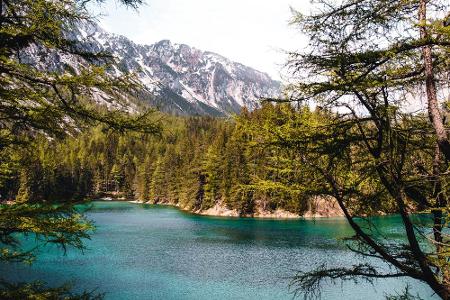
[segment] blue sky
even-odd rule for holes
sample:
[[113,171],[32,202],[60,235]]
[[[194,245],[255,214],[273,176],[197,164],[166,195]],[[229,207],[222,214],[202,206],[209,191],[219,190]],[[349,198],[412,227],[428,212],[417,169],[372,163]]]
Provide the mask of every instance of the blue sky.
[[233,60],[268,73],[276,79],[280,79],[279,71],[286,58],[282,50],[294,50],[303,48],[306,44],[304,37],[294,28],[288,25],[291,14],[290,7],[307,12],[310,6],[309,0],[164,0],[149,0],[136,11],[124,7],[118,4],[113,0],[107,0],[103,5],[94,8],[94,13],[99,15],[100,26],[109,31],[126,36],[138,43],[149,44],[166,38],[176,43],[184,43],[202,50],[209,50],[223,55]]

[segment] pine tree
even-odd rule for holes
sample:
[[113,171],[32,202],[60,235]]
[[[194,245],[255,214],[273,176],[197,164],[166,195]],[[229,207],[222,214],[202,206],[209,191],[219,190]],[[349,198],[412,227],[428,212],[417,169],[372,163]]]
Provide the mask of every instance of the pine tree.
[[20,173],[19,180],[19,187],[16,198],[16,202],[20,203],[24,203],[29,202],[32,197],[31,185],[29,175],[27,171],[23,169]]
[[217,136],[213,143],[209,146],[204,158],[203,165],[204,172],[206,177],[205,190],[205,199],[202,207],[206,209],[213,206],[219,201],[223,201],[223,192],[222,188],[224,179],[224,153],[228,138],[227,135],[228,133],[226,128],[220,128]]
[[109,177],[110,177],[112,182],[112,186],[111,189],[112,189],[116,192],[118,192],[119,191],[121,182],[123,178],[122,172],[120,167],[115,163],[114,163],[111,169]]
[[158,157],[153,168],[153,172],[151,176],[150,186],[149,187],[150,201],[153,203],[165,202],[165,181],[164,164],[163,157]]

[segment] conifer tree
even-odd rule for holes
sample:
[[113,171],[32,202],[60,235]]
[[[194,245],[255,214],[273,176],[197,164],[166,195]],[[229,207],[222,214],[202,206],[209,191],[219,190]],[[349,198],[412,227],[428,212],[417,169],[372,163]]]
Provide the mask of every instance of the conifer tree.
[[224,163],[225,157],[225,150],[228,140],[228,136],[229,132],[227,127],[222,127],[214,141],[208,148],[205,154],[203,165],[206,177],[205,192],[205,202],[203,205],[204,208],[208,208],[214,206],[218,201],[222,201],[224,196],[223,190],[224,172],[225,172],[224,167],[226,163]]
[[165,188],[165,181],[164,164],[163,157],[159,157],[155,162],[155,163],[151,177],[149,192],[150,196],[150,201],[153,203],[163,202],[164,200]]
[[151,175],[153,174],[152,165],[152,159],[150,156],[146,156],[144,161],[139,165],[138,166],[136,179],[138,199],[142,201],[147,202],[151,200],[150,197],[150,193]]
[[16,200],[19,203],[25,203],[29,201],[32,196],[30,182],[29,174],[26,170],[22,170],[20,173],[19,180],[19,188],[17,193]]
[[[392,266],[392,272],[386,272],[367,264],[331,269],[325,268],[298,276],[296,282],[300,289],[312,295],[317,294],[322,280],[363,278],[370,281],[376,278],[402,277],[408,276],[426,283],[443,299],[450,298],[449,258],[448,254],[449,242],[443,230],[448,226],[449,182],[448,172],[450,157],[448,131],[437,97],[437,91],[445,92],[445,77],[448,72],[449,30],[447,13],[450,9],[448,1],[430,0],[397,1],[349,0],[334,3],[325,0],[316,2],[317,10],[309,15],[296,14],[294,21],[310,38],[310,47],[301,53],[291,53],[289,65],[298,82],[291,86],[291,101],[300,102],[313,101],[325,111],[334,111],[329,120],[318,126],[312,126],[310,132],[300,132],[296,138],[282,141],[287,145],[302,152],[304,162],[310,165],[313,176],[321,180],[304,189],[312,193],[320,191],[336,198],[355,234],[349,247],[361,255],[379,258]],[[387,241],[375,234],[375,229],[362,227],[363,207],[370,210],[393,205],[403,221],[406,242]],[[409,98],[419,98],[421,89],[426,91],[427,115],[406,113]],[[414,222],[410,204],[432,213],[431,226],[421,226]]]
[[[116,130],[137,130],[149,133],[159,132],[159,126],[152,121],[148,111],[141,115],[132,116],[116,111],[109,111],[94,105],[92,96],[97,92],[101,92],[119,101],[124,92],[136,89],[137,85],[129,74],[122,78],[111,78],[105,71],[107,64],[114,63],[113,58],[106,53],[93,53],[84,51],[77,40],[70,39],[69,32],[81,22],[93,21],[85,5],[92,1],[40,0],[23,0],[7,1],[0,1],[0,102],[0,150],[3,154],[8,151],[17,151],[32,142],[36,136],[43,133],[51,137],[62,137],[68,132],[75,133],[79,129],[101,122]],[[76,212],[71,205],[65,203],[49,205],[37,199],[32,199],[35,204],[19,203],[11,205],[0,205],[0,238],[1,242],[0,261],[29,261],[35,253],[23,250],[16,232],[34,233],[37,238],[63,247],[72,246],[83,249],[82,239],[87,237],[92,228],[91,224]],[[51,70],[40,68],[35,64],[27,63],[27,51],[33,48],[39,49],[47,55],[69,55],[84,62],[77,71],[68,65],[61,65],[59,70]],[[22,295],[25,290],[28,298],[33,298],[45,294],[50,298],[66,297],[67,299],[76,298],[65,289],[54,289],[45,291],[41,285],[33,284],[26,286],[10,285],[0,283],[0,298],[6,298],[10,295]],[[31,197],[25,176],[20,194],[23,199]],[[142,0],[122,0],[118,2],[134,7],[142,3]],[[0,166],[11,166],[10,156],[2,155],[0,159]],[[69,169],[71,179],[77,175],[73,163]],[[8,169],[1,174],[14,173]],[[85,294],[86,299],[93,295]]]

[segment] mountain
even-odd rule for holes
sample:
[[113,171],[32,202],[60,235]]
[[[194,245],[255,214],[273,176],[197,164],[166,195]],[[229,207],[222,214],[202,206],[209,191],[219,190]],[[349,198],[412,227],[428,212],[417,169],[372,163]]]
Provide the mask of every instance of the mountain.
[[[140,93],[140,100],[164,111],[182,115],[191,115],[195,114],[221,116],[239,112],[243,106],[253,109],[259,105],[259,99],[263,97],[275,97],[279,95],[281,87],[279,82],[272,80],[267,74],[230,60],[218,54],[206,51],[202,51],[184,44],[175,44],[166,39],[151,45],[141,45],[134,42],[125,37],[107,32],[94,23],[82,23],[69,33],[69,38],[81,41],[83,49],[95,52],[104,51],[111,53],[116,59],[117,65],[112,67],[108,72],[113,76],[131,72],[136,73],[145,90]],[[39,55],[39,48],[29,50],[29,59],[34,63],[46,68],[58,69],[62,64],[69,64],[75,69],[80,62],[71,57],[55,53],[51,55]]]

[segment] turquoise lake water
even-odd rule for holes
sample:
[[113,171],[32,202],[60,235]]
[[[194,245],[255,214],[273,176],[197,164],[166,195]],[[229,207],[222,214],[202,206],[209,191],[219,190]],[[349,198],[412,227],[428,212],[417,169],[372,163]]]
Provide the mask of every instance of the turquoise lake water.
[[[71,248],[65,256],[53,246],[45,248],[31,267],[14,264],[0,265],[0,273],[10,280],[25,281],[40,279],[54,286],[70,281],[79,290],[95,289],[105,294],[105,299],[291,299],[293,295],[289,288],[290,278],[298,271],[311,270],[324,263],[330,266],[342,266],[360,262],[362,258],[349,251],[340,239],[351,235],[351,230],[344,219],[296,220],[273,220],[226,218],[197,216],[182,212],[175,208],[120,202],[94,202],[93,207],[87,214],[98,228],[86,244],[88,248],[84,254]],[[400,293],[408,283],[413,293],[418,294],[424,299],[434,299],[431,289],[417,281],[404,279],[378,280],[374,285],[364,283],[326,284],[320,299],[383,299],[385,295]],[[399,217],[391,216],[374,219],[377,225],[394,238],[402,234]]]

